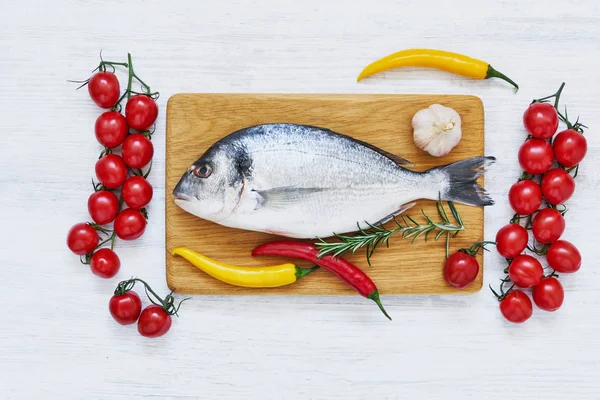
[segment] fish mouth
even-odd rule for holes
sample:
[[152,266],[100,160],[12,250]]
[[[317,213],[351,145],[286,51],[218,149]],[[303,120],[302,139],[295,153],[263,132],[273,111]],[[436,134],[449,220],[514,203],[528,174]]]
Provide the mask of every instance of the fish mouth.
[[186,193],[175,190],[174,189],[173,194],[176,203],[180,202],[189,201],[195,200],[196,198],[187,194]]
[[172,194],[175,198],[175,202],[177,203],[185,201],[189,201],[196,200],[196,197],[189,194],[184,189],[184,183],[183,185],[184,180],[183,179],[178,182],[178,183],[173,190]]

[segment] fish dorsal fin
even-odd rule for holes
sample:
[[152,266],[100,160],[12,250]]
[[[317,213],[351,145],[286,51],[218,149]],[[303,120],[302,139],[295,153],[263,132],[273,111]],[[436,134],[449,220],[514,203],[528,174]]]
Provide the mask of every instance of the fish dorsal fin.
[[408,160],[394,154],[390,153],[375,146],[366,142],[353,138],[351,139],[362,145],[376,152],[389,159],[398,165],[413,166],[415,165]]
[[290,205],[299,200],[317,192],[321,192],[328,189],[320,188],[300,188],[289,186],[285,187],[279,187],[263,190],[251,190],[257,195],[257,203],[255,209],[262,207],[282,208]]
[[[337,135],[348,138],[348,139],[372,150],[389,159],[397,165],[414,166],[414,164],[408,160],[394,154],[381,149],[371,144],[355,138],[351,136],[332,131],[331,129],[317,127],[317,128],[330,133],[334,135]],[[307,125],[305,125],[311,127],[313,126]]]

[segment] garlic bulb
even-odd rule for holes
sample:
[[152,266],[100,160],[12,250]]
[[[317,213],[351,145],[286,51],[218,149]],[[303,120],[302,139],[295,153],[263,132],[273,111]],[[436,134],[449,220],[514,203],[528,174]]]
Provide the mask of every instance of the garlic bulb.
[[461,119],[458,113],[454,109],[437,104],[433,104],[427,108],[419,111],[413,116],[412,123],[414,131],[414,141],[418,148],[423,150],[434,156],[439,157],[447,154],[460,142],[461,136]]

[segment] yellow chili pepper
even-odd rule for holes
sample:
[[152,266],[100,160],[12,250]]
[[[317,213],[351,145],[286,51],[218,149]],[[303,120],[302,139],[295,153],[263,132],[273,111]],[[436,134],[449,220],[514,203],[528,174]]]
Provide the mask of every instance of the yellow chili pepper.
[[403,67],[422,67],[438,69],[476,79],[500,78],[510,83],[515,87],[515,92],[519,88],[517,84],[505,75],[496,70],[486,62],[456,53],[441,50],[427,49],[410,49],[394,53],[372,63],[363,69],[356,80],[359,81],[364,78],[389,69]]
[[245,267],[233,266],[218,262],[189,249],[185,248],[177,248],[172,251],[172,255],[178,255],[190,262],[199,269],[216,279],[235,286],[259,288],[276,287],[287,285],[292,283],[318,269],[317,265],[311,268],[303,269],[289,263],[274,266],[256,267]]

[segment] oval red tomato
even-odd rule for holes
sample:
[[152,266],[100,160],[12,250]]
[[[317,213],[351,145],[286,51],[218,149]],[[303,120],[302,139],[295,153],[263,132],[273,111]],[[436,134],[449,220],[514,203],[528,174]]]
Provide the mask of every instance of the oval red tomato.
[[114,73],[105,71],[96,73],[89,79],[88,86],[88,92],[93,101],[101,108],[110,108],[115,105],[120,96],[120,87],[118,79]]
[[565,170],[558,168],[554,168],[546,172],[543,177],[541,182],[541,186],[544,197],[550,204],[561,204],[568,200],[571,197],[575,190],[575,182],[572,176]]
[[528,296],[522,291],[518,290],[514,290],[509,292],[506,296],[500,303],[500,310],[504,317],[509,321],[515,323],[522,323],[531,317],[532,313],[532,303]]
[[117,111],[109,111],[101,114],[97,119],[95,123],[95,135],[98,142],[102,145],[108,148],[114,148],[120,145],[124,140],[128,132],[128,126],[125,117]]
[[101,158],[96,162],[95,169],[96,177],[102,185],[109,189],[115,189],[122,185],[127,177],[127,166],[120,156],[113,154],[107,154]]
[[457,251],[449,257],[444,264],[443,275],[446,282],[455,287],[460,289],[465,287],[474,281],[478,274],[480,266],[475,258],[466,253],[461,251]]
[[133,291],[129,291],[120,295],[113,295],[109,302],[109,310],[111,315],[115,321],[122,325],[127,325],[135,323],[138,319],[140,315],[142,307],[142,302],[138,294]]
[[557,161],[565,168],[572,168],[581,162],[587,153],[587,142],[584,136],[575,130],[570,129],[561,132],[556,136],[553,142],[553,150]]
[[120,260],[116,253],[112,250],[108,248],[103,248],[96,251],[92,256],[90,262],[90,266],[93,273],[98,276],[104,278],[111,278],[116,275],[120,268]]
[[119,202],[117,197],[113,192],[101,190],[94,193],[88,198],[88,212],[96,224],[103,225],[112,222],[117,216],[119,209]]
[[535,138],[544,139],[550,139],[558,129],[559,120],[557,111],[550,103],[532,103],[526,110],[523,116],[524,125],[529,134]]
[[554,156],[552,146],[547,141],[539,139],[528,139],[520,147],[518,155],[518,159],[521,166],[527,173],[535,175],[544,173],[550,168],[554,160]]
[[535,182],[531,180],[522,180],[512,185],[509,191],[509,201],[514,211],[520,215],[529,215],[536,211],[540,207],[542,200],[542,191],[539,185]]
[[144,232],[146,228],[146,219],[140,211],[132,209],[125,209],[118,214],[114,223],[114,229],[117,236],[124,240],[133,240],[139,238]]
[[131,97],[127,102],[125,110],[126,118],[128,123],[131,128],[142,131],[148,129],[156,120],[158,113],[158,108],[156,102],[150,96],[139,94]]
[[544,273],[542,265],[538,260],[531,256],[522,254],[514,258],[509,266],[508,273],[511,280],[514,284],[522,288],[530,288],[539,284],[542,280]]
[[549,248],[546,256],[549,266],[559,273],[572,273],[580,270],[582,258],[580,253],[576,247],[570,242],[563,240],[556,240]]
[[153,196],[153,189],[149,182],[144,178],[140,176],[134,176],[127,179],[123,185],[122,190],[122,195],[123,199],[128,206],[133,209],[140,209],[149,204]]
[[143,310],[138,321],[138,332],[143,336],[151,338],[162,336],[170,329],[172,321],[171,317],[162,307],[155,305],[150,305]]
[[525,249],[528,243],[528,233],[525,228],[518,224],[512,223],[503,227],[497,232],[496,239],[496,248],[500,255],[506,258],[512,258],[522,253]]
[[543,278],[541,283],[533,288],[532,292],[532,296],[535,303],[540,309],[551,312],[557,310],[562,306],[564,299],[564,290],[560,282],[554,277]]
[[539,243],[546,244],[554,242],[560,238],[564,231],[565,227],[565,221],[561,213],[556,210],[548,208],[544,208],[538,212],[533,219],[532,224],[532,232],[535,238]]
[[127,137],[124,142],[122,148],[122,155],[124,160],[127,165],[133,168],[143,168],[151,161],[154,151],[152,143],[148,138],[141,134],[132,134]]
[[79,223],[71,227],[67,235],[67,244],[69,249],[74,253],[78,255],[85,255],[90,253],[95,249],[99,242],[99,236],[96,230],[87,223]]

